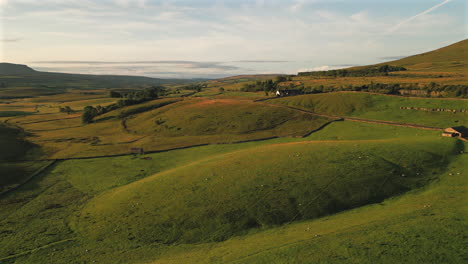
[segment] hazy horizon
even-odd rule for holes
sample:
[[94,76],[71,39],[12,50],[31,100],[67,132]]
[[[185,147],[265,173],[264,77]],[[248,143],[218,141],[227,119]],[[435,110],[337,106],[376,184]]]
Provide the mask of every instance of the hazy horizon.
[[37,70],[75,73],[135,75],[165,78],[215,78],[245,74],[295,73],[308,70],[324,70],[376,63],[425,52],[466,39],[466,4],[463,0],[353,1],[290,0],[286,1],[216,1],[212,0],[198,1],[109,0],[105,1],[77,0],[62,1],[0,0],[1,16],[1,46],[0,61],[25,64]]

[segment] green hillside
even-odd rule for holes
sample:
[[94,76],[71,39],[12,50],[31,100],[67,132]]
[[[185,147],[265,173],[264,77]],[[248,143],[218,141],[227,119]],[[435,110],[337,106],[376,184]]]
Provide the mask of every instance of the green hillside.
[[290,109],[286,109],[269,105],[257,104],[247,101],[225,100],[191,100],[174,104],[138,115],[130,119],[126,122],[128,130],[133,133],[145,135],[175,136],[232,135],[246,136],[256,134],[262,135],[259,137],[278,136],[302,136],[319,127],[328,120],[326,119]]
[[77,224],[78,231],[87,237],[96,240],[109,239],[118,243],[159,243],[166,244],[224,240],[234,235],[255,228],[263,229],[296,220],[315,218],[380,200],[421,185],[446,166],[448,158],[454,147],[444,143],[393,141],[371,142],[362,141],[358,146],[353,142],[331,143],[294,143],[266,146],[219,156],[154,175],[104,194],[91,201],[82,212]]
[[166,255],[156,257],[152,264],[170,264],[183,263],[186,259],[193,263],[235,263],[256,264],[279,263],[353,263],[357,264],[388,263],[464,263],[466,254],[465,242],[467,234],[466,224],[468,220],[466,201],[466,172],[468,159],[466,154],[457,157],[446,171],[440,175],[440,180],[421,190],[414,191],[402,196],[387,200],[378,204],[367,206],[311,221],[306,221],[239,237],[221,243],[190,247],[183,250],[168,249]]
[[375,65],[354,67],[348,69],[365,69],[369,67],[385,65],[400,66],[404,67],[412,71],[423,72],[446,72],[444,71],[453,72],[457,72],[466,73],[468,66],[468,41],[466,39],[453,44],[431,51],[407,57],[397,60],[381,63]]
[[[382,257],[385,261],[400,256],[398,251],[388,251],[399,241],[398,230],[411,230],[416,237],[404,238],[408,245],[428,238],[432,231],[442,235],[437,218],[431,217],[426,229],[417,229],[419,221],[406,222],[416,217],[421,217],[417,210],[427,204],[433,205],[426,210],[442,210],[451,199],[439,197],[452,185],[433,183],[423,198],[413,198],[418,192],[405,195],[403,202],[386,201],[377,205],[312,220],[307,220],[369,203],[425,185],[447,170],[454,174],[464,170],[452,161],[462,147],[456,140],[440,138],[436,132],[406,128],[348,122],[337,122],[305,139],[286,138],[240,144],[207,146],[148,155],[149,160],[130,156],[87,160],[73,160],[61,162],[14,193],[2,198],[0,258],[16,254],[20,256],[7,259],[6,263],[68,262],[93,262],[136,263],[227,263],[233,261],[244,263],[298,263],[294,256],[300,253],[300,259],[312,262],[335,255],[363,263],[362,247],[367,247],[369,255],[373,257],[386,248],[388,253]],[[439,246],[422,259],[433,259],[444,248],[436,241],[428,240],[423,249]],[[454,220],[444,220],[451,230],[458,228]],[[382,225],[390,225],[396,231],[387,234]],[[346,251],[349,244],[341,242],[353,238],[352,251]],[[309,248],[320,250],[321,254],[306,255]],[[458,247],[460,240],[452,240],[452,247]],[[295,220],[293,224],[278,226],[291,220]],[[303,140],[326,140],[307,142]]]
[[466,71],[468,66],[468,40],[463,40],[456,43],[436,50],[412,56],[408,57],[398,60],[384,63],[389,65],[402,66],[411,70],[415,70],[426,71],[424,70],[443,71],[445,70],[450,71],[459,71],[463,70]]
[[456,112],[444,112],[417,110],[401,109],[399,107],[405,107],[437,109],[468,110],[468,100],[462,100],[413,98],[379,95],[362,93],[342,92],[336,92],[334,93],[314,94],[280,98],[267,101],[267,102],[277,104],[282,104],[315,112],[343,116],[347,116],[390,121],[405,123],[410,123],[443,128],[462,125],[468,126],[468,113]]

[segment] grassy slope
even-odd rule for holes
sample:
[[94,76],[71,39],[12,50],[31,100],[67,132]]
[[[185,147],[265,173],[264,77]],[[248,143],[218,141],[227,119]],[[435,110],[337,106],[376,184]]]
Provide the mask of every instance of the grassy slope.
[[319,113],[325,113],[334,114],[342,116],[349,116],[380,120],[384,120],[425,125],[439,127],[446,127],[463,125],[468,126],[468,113],[429,112],[416,110],[404,110],[399,107],[415,107],[434,108],[457,109],[468,109],[468,100],[462,100],[437,99],[417,98],[410,98],[380,95],[357,93],[347,93],[339,92],[337,93],[315,94],[281,98],[268,101],[270,103],[278,103],[313,111]]
[[440,176],[440,180],[431,184],[424,189],[411,192],[400,197],[393,198],[378,204],[367,206],[319,219],[290,225],[232,239],[225,242],[181,249],[174,249],[151,263],[182,263],[188,260],[192,263],[247,263],[252,264],[265,263],[466,263],[466,250],[464,246],[467,233],[466,178],[468,159],[466,153],[457,157],[450,165],[447,171]]
[[389,62],[384,64],[387,64],[406,67],[411,70],[424,71],[432,70],[433,71],[466,71],[468,66],[468,40],[464,40],[454,44],[432,51],[394,61]]
[[191,100],[189,101],[176,104],[139,115],[127,122],[128,129],[137,134],[154,134],[162,136],[181,136],[220,135],[229,134],[233,135],[254,134],[260,134],[260,137],[275,136],[301,136],[320,126],[324,123],[325,119],[302,113],[292,110],[252,103],[252,102],[232,100]]
[[[260,232],[256,235],[232,239],[220,244],[213,244],[186,246],[133,246],[133,242],[124,239],[117,242],[96,241],[83,237],[68,220],[70,216],[79,216],[78,212],[88,199],[106,190],[114,188],[145,177],[153,173],[166,171],[202,159],[214,158],[219,154],[262,145],[298,141],[297,139],[282,138],[268,141],[229,145],[215,145],[148,155],[152,160],[133,159],[129,157],[110,158],[91,160],[79,160],[63,162],[52,168],[47,176],[39,177],[16,192],[1,200],[2,207],[0,229],[1,256],[18,253],[67,239],[76,239],[49,247],[17,259],[19,263],[35,263],[40,262],[69,263],[72,258],[75,262],[95,260],[101,262],[107,262],[109,253],[123,262],[139,262],[144,259],[151,260],[162,254],[169,256],[161,263],[181,263],[180,257],[189,258],[191,262],[214,263],[210,258],[217,259],[226,258],[232,260],[258,250],[262,250],[303,239],[298,233],[303,233],[304,228],[301,223],[295,232],[282,232],[283,228]],[[437,133],[412,129],[347,122],[333,124],[321,131],[306,138],[311,140],[318,139],[335,139],[332,133],[341,132],[339,139],[364,139],[373,131],[374,139],[394,138],[398,132],[398,137],[419,138],[421,143],[434,139]],[[357,217],[352,221],[346,218],[340,226],[346,223],[352,225],[364,219]],[[449,139],[438,139],[445,143],[454,142]],[[445,146],[435,143],[443,148],[450,148],[450,144]],[[208,255],[206,247],[212,248]],[[329,224],[336,228],[333,222]],[[252,247],[252,243],[259,246]],[[243,241],[247,247],[242,246]],[[422,148],[430,148],[429,145]],[[116,235],[112,233],[108,237]],[[181,256],[173,256],[181,253]]]
[[[223,143],[256,139],[279,136],[302,136],[326,123],[328,119],[274,106],[257,104],[247,101],[196,99],[189,98],[182,101],[151,110],[152,106],[160,106],[161,102],[172,102],[179,99],[168,98],[128,107],[110,112],[97,118],[98,122],[82,126],[80,118],[70,119],[63,119],[71,116],[61,113],[49,114],[45,116],[38,115],[16,118],[12,121],[35,133],[35,137],[31,137],[32,141],[43,146],[45,153],[50,157],[60,158],[69,157],[107,155],[123,153],[129,153],[131,147],[144,147],[146,151],[155,150],[160,150],[204,144]],[[137,111],[142,108],[147,111],[133,115],[125,122],[127,129],[124,128],[121,119],[116,118],[120,113]],[[43,120],[61,119],[52,121],[36,123],[29,123]]]
[[36,163],[32,162],[16,162],[15,160],[27,159],[37,151],[37,146],[34,145],[24,140],[25,133],[19,129],[1,124],[0,125],[0,151],[0,176],[0,193],[5,190],[9,189],[22,181],[44,164],[40,162]]
[[124,243],[130,240],[134,243],[187,243],[222,240],[252,228],[265,228],[295,220],[315,218],[376,201],[421,185],[442,169],[453,148],[446,142],[392,140],[373,142],[335,142],[280,144],[227,154],[152,176],[117,189],[98,197],[89,203],[78,222],[78,230],[89,238],[100,239],[111,239],[116,243]]

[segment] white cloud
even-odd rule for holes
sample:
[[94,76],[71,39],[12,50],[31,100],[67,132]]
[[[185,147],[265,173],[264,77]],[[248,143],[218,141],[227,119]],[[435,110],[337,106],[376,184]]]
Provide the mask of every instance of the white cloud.
[[367,11],[362,11],[357,13],[356,13],[350,16],[350,18],[354,21],[361,23],[369,23],[370,21]]
[[127,8],[131,6],[135,6],[141,8],[145,8],[147,3],[147,1],[145,0],[114,0],[115,4],[121,7]]
[[305,0],[296,0],[295,3],[290,6],[289,9],[292,12],[299,12],[302,8],[305,3]]
[[299,72],[304,72],[321,71],[326,71],[331,69],[331,67],[327,65],[323,65],[325,66],[321,66],[310,68],[302,68],[296,71]]
[[331,67],[327,65],[323,65],[325,66],[320,66],[312,68],[312,71],[326,71],[331,69]]

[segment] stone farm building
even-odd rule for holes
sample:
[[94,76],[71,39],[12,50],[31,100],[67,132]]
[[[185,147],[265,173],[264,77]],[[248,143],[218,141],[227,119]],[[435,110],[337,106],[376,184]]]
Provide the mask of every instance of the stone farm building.
[[468,129],[462,126],[458,127],[455,127],[447,128],[443,131],[442,136],[447,137],[454,137],[463,138],[468,136]]
[[134,154],[144,154],[144,149],[142,148],[131,148],[131,153]]
[[277,90],[275,94],[277,95],[275,96],[290,96],[303,94],[304,93],[300,90],[294,89],[285,89],[281,90]]

